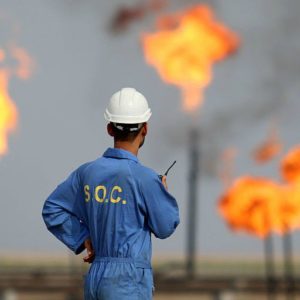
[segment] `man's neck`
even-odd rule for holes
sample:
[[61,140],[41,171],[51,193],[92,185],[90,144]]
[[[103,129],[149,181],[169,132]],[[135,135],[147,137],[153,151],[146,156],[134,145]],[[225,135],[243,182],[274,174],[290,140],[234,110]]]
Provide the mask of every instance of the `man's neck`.
[[126,150],[126,151],[130,152],[136,156],[138,155],[138,153],[139,147],[133,143],[122,141],[115,141],[114,144],[114,148]]

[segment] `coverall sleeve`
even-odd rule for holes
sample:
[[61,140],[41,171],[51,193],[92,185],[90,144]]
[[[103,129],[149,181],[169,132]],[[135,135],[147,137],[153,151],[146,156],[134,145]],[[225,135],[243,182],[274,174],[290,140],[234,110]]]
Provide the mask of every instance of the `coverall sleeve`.
[[74,171],[71,175],[52,192],[45,202],[42,212],[43,219],[49,231],[76,254],[81,253],[84,249],[84,242],[89,236],[89,232],[87,227],[82,220],[83,210],[83,199],[80,187],[80,182],[78,177],[78,171]]
[[141,190],[145,203],[147,214],[148,221],[148,225],[151,230],[156,237],[162,239],[169,237],[175,230],[178,225],[180,221],[179,216],[179,212],[177,203],[175,199],[165,188],[162,183],[157,174],[152,174],[142,181],[141,186],[142,184]]

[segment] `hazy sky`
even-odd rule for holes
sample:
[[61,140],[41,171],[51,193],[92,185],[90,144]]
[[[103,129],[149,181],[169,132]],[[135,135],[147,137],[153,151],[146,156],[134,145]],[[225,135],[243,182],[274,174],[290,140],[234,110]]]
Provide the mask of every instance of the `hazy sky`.
[[[132,24],[129,30],[120,35],[113,35],[108,30],[108,24],[116,8],[122,4],[133,4],[138,1],[20,0],[0,1],[0,18],[0,47],[8,42],[8,28],[18,25],[20,29],[17,38],[18,44],[26,49],[36,63],[35,74],[26,82],[14,78],[10,83],[10,94],[18,106],[20,118],[18,131],[10,139],[10,152],[0,160],[0,252],[17,251],[64,251],[64,247],[46,230],[41,217],[41,211],[44,200],[57,184],[79,165],[100,156],[112,142],[105,132],[104,109],[112,93],[125,86],[135,87],[147,96],[153,112],[148,139],[139,156],[141,162],[159,172],[164,171],[175,158],[178,162],[168,178],[170,192],[178,199],[182,221],[175,235],[164,241],[154,241],[155,254],[183,254],[185,247],[188,167],[187,134],[192,121],[190,116],[182,112],[178,88],[164,84],[154,70],[145,64],[140,42],[140,34],[153,28],[154,16],[149,16],[143,21]],[[278,178],[278,160],[262,167],[255,166],[250,157],[251,151],[266,135],[272,119],[276,117],[279,122],[280,133],[285,145],[285,150],[298,143],[300,76],[300,20],[298,16],[300,1],[260,0],[246,1],[218,0],[209,2],[214,4],[218,18],[239,34],[242,43],[239,53],[214,68],[214,81],[205,93],[205,103],[196,124],[201,129],[202,175],[199,184],[198,227],[198,243],[199,253],[229,255],[245,254],[254,255],[261,253],[262,244],[258,239],[242,234],[233,234],[217,214],[216,205],[223,188],[215,173],[220,151],[229,146],[238,147],[235,176],[244,174],[261,175]],[[180,8],[197,1],[174,1],[169,10]],[[295,234],[295,246],[300,249],[299,234]],[[281,247],[277,238],[277,250]]]

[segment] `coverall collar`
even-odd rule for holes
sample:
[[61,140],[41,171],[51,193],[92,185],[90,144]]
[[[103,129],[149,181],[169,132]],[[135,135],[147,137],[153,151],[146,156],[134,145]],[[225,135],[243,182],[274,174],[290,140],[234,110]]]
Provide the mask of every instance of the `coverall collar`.
[[132,160],[136,162],[139,162],[137,157],[135,155],[128,151],[122,149],[116,148],[109,148],[104,152],[103,156],[105,157],[109,157],[121,159],[127,159]]

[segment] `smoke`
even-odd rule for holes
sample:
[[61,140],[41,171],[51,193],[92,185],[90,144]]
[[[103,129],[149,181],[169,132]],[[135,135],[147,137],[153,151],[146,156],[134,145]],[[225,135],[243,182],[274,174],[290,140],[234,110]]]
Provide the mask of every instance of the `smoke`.
[[276,115],[280,117],[281,109],[289,104],[289,99],[281,97],[272,98],[272,92],[268,100],[259,98],[254,101],[245,101],[241,102],[233,107],[227,107],[221,111],[215,112],[209,116],[205,116],[202,120],[200,117],[197,123],[196,121],[193,125],[183,112],[176,120],[176,124],[167,122],[164,126],[161,135],[164,139],[161,144],[166,143],[168,148],[187,148],[188,138],[188,133],[191,127],[198,127],[200,134],[200,149],[202,158],[201,167],[204,175],[211,177],[216,176],[218,170],[219,158],[220,154],[228,144],[227,143],[228,139],[232,140],[235,137],[241,137],[242,140],[244,136],[250,135],[255,128],[263,123],[272,121]]

